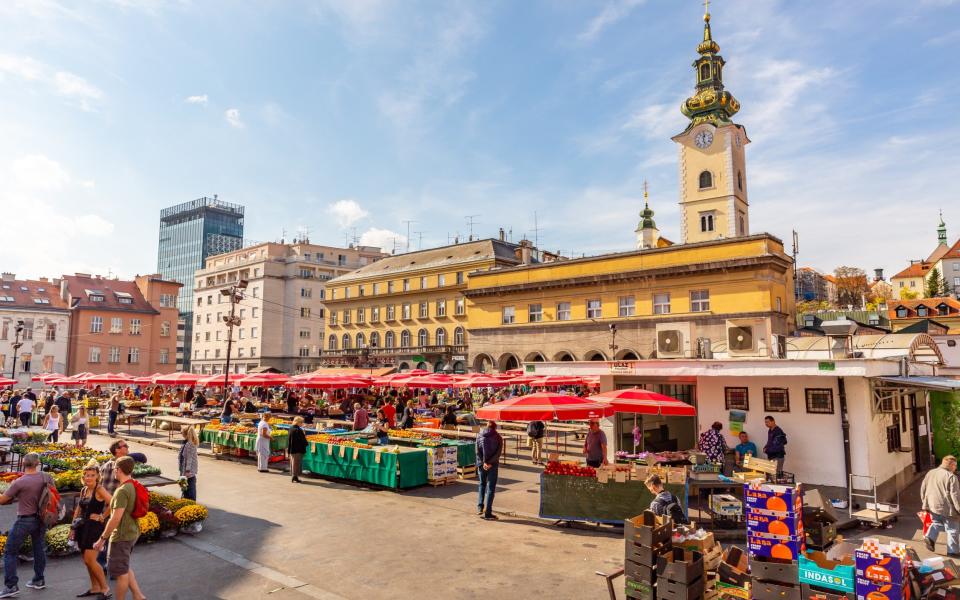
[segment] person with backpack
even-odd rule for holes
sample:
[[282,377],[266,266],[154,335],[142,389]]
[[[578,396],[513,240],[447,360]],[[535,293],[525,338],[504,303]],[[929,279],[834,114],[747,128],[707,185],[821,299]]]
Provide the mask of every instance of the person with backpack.
[[528,422],[527,430],[528,440],[531,451],[531,459],[534,465],[543,465],[542,455],[543,443],[545,435],[545,423],[540,420]]
[[648,490],[654,495],[654,499],[651,501],[650,510],[659,516],[667,516],[671,518],[675,524],[683,524],[688,523],[688,519],[679,500],[672,492],[665,490],[661,479],[658,475],[654,474],[645,479],[645,484]]
[[132,592],[134,600],[144,600],[144,596],[139,587],[133,570],[130,566],[131,555],[140,533],[137,519],[146,515],[149,507],[149,496],[147,490],[132,477],[135,462],[129,455],[116,459],[115,472],[120,484],[111,500],[111,516],[100,537],[93,546],[99,552],[109,542],[107,556],[108,572],[116,581],[114,597],[118,600],[125,600],[128,589]]
[[3,555],[4,577],[4,589],[0,594],[0,598],[9,598],[19,594],[17,569],[19,551],[27,535],[32,539],[34,577],[26,586],[35,589],[45,589],[44,569],[46,565],[45,538],[47,527],[54,525],[59,519],[59,497],[52,477],[47,473],[41,472],[39,455],[35,453],[27,453],[22,460],[24,474],[13,482],[0,497],[0,505],[6,505],[15,501],[18,503],[16,520],[9,531]]
[[778,426],[774,417],[769,415],[765,417],[764,422],[768,429],[768,440],[764,448],[768,460],[775,460],[777,465],[777,478],[781,477],[783,473],[783,467],[785,459],[785,447],[787,443],[787,437],[784,431]]

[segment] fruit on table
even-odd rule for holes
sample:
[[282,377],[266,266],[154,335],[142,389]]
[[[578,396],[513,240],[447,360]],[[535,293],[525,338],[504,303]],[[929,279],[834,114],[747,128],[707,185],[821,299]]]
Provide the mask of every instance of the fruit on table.
[[359,442],[340,436],[335,436],[321,433],[307,436],[306,438],[308,442],[324,443],[326,444],[360,448],[373,448],[370,444]]
[[549,461],[544,471],[545,474],[556,475],[562,475],[588,477],[596,477],[596,469],[588,466],[586,467],[576,464],[556,461]]

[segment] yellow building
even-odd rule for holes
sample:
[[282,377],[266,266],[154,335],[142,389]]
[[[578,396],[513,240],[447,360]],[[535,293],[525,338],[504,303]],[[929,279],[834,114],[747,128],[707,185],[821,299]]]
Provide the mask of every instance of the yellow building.
[[327,310],[326,339],[321,355],[321,364],[328,366],[377,367],[394,366],[400,369],[422,368],[434,371],[464,372],[467,367],[466,303],[463,294],[469,279],[475,272],[519,264],[524,256],[530,257],[531,249],[501,240],[485,239],[388,257],[327,282]]
[[925,294],[925,285],[926,277],[933,265],[925,261],[918,261],[910,264],[910,266],[895,275],[890,279],[893,286],[894,293],[898,299],[905,300],[913,298],[922,298]]

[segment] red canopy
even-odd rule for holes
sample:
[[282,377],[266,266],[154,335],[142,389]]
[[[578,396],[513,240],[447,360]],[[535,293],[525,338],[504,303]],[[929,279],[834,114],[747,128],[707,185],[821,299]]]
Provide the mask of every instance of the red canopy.
[[30,379],[33,381],[38,381],[46,383],[48,380],[55,379],[60,379],[65,377],[65,375],[57,373],[48,373],[35,375]]
[[292,378],[287,384],[290,387],[314,388],[321,389],[344,389],[366,387],[371,384],[372,379],[358,375],[344,376],[330,376],[324,375],[311,374]]
[[86,383],[95,384],[126,384],[134,382],[134,377],[128,374],[122,373],[104,373],[90,376],[84,379]]
[[584,385],[586,382],[584,378],[579,376],[546,376],[533,379],[529,384],[534,387],[554,387],[561,386]]
[[204,376],[197,374],[182,372],[176,372],[170,374],[158,376],[154,378],[154,383],[165,385],[196,385]]
[[408,379],[406,385],[410,387],[437,389],[443,389],[451,387],[461,379],[449,375],[441,374],[427,375],[429,376],[415,377]]
[[696,416],[696,409],[691,405],[671,397],[639,388],[630,388],[626,389],[615,390],[589,396],[590,400],[607,404],[614,408],[616,412],[632,413],[669,416]]
[[413,376],[424,376],[433,374],[432,372],[422,369],[412,369],[414,370],[407,371],[399,374],[403,374]]
[[571,395],[548,393],[536,393],[517,397],[497,403],[485,406],[476,411],[477,418],[483,419],[529,421],[534,420],[581,420],[602,418],[614,414],[614,409],[610,405]]
[[243,380],[247,376],[246,374],[232,373],[228,375],[219,374],[203,377],[199,379],[196,384],[205,387],[223,387],[225,378],[227,379],[229,384],[240,385]]
[[17,384],[17,380],[4,377],[0,377],[0,387],[11,386]]
[[515,384],[510,380],[479,374],[460,379],[453,384],[453,387],[458,388],[500,387],[505,387]]
[[252,374],[244,377],[237,383],[242,386],[273,386],[282,385],[288,382],[291,378],[287,374],[273,373],[262,373],[260,374]]

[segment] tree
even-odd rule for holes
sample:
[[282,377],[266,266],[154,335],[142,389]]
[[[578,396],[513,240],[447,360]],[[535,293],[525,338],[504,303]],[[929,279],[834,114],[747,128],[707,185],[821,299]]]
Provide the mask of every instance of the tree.
[[900,300],[909,300],[918,299],[919,293],[915,291],[907,289],[902,289],[900,293]]
[[868,280],[864,270],[856,267],[840,266],[835,269],[834,276],[836,280],[837,294],[837,304],[842,307],[849,305],[856,307],[863,307],[866,295],[869,291]]
[[925,291],[926,297],[931,298],[940,297],[946,295],[947,284],[938,268],[934,267],[929,273],[925,283]]

